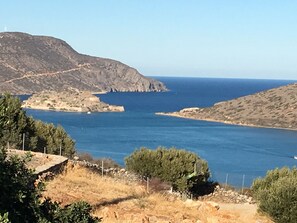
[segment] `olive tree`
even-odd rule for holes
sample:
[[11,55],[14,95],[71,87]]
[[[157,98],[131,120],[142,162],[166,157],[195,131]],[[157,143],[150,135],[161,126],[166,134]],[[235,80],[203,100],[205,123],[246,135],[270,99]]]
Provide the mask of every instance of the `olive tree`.
[[297,222],[297,170],[295,166],[291,169],[287,167],[282,168],[268,171],[265,177],[256,179],[253,183],[252,187],[252,191],[255,198],[258,201],[260,210],[267,213],[278,223],[293,223]]
[[168,149],[164,147],[160,147],[155,150],[153,150],[146,148],[141,148],[133,152],[130,156],[126,157],[125,161],[127,169],[136,173],[144,177],[155,177],[160,179],[172,185],[173,189],[181,192],[185,192],[191,190],[195,186],[206,183],[210,175],[207,162],[203,160],[198,156],[195,153],[184,150],[173,148]]

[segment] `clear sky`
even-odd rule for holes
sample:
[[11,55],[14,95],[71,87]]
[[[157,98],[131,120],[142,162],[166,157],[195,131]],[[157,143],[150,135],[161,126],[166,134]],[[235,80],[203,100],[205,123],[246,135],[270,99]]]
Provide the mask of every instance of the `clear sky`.
[[167,0],[53,0],[0,0],[0,31],[18,31],[33,34],[53,36],[65,40],[77,51],[86,54],[119,60],[139,70],[142,74],[150,76],[186,76],[209,77],[263,78],[274,79],[297,79],[297,0]]

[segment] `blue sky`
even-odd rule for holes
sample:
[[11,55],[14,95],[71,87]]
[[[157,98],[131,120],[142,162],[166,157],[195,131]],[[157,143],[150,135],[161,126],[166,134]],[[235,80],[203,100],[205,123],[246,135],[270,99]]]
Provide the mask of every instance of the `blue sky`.
[[244,78],[289,79],[297,79],[297,1],[291,0],[188,0],[172,1],[160,0],[88,0],[84,1],[66,0],[2,0],[0,4],[0,31],[18,31],[41,35],[48,35],[63,39],[79,52],[90,55],[111,58],[121,61],[139,70],[142,74],[150,76],[182,76]]

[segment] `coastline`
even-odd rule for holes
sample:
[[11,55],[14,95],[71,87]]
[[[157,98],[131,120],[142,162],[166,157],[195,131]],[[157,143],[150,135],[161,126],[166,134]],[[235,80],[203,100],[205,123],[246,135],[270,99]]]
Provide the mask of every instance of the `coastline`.
[[70,110],[60,109],[54,108],[56,109],[50,109],[46,107],[37,107],[23,106],[22,104],[22,108],[26,109],[35,110],[46,111],[61,112],[77,113],[87,113],[86,111]]
[[[95,113],[113,112],[124,112],[124,108],[123,106],[119,106],[109,105],[109,108],[117,108],[118,106],[118,110],[114,109],[115,110],[97,111],[99,110],[93,111],[86,111],[78,109],[77,110],[73,110],[62,108],[51,108],[40,106],[41,107],[37,106],[32,107],[30,106],[26,106],[22,105],[22,108],[27,109],[35,110],[46,111],[62,112],[75,113],[88,113],[86,114]],[[121,109],[122,107],[122,111]]]
[[65,91],[63,92],[45,91],[38,94],[34,94],[26,100],[23,101],[22,106],[23,108],[39,110],[46,111],[69,112],[87,113],[89,114],[92,112],[124,112],[124,107],[122,106],[112,105],[102,102],[98,96],[94,95],[90,92]]
[[249,124],[241,124],[227,121],[212,119],[207,119],[192,117],[185,116],[181,115],[176,112],[170,113],[160,112],[156,112],[155,115],[159,115],[173,117],[182,118],[186,119],[203,121],[220,123],[237,126],[247,127],[256,128],[276,129],[279,130],[296,131],[297,131],[297,129],[291,128],[278,127],[266,126],[257,125]]

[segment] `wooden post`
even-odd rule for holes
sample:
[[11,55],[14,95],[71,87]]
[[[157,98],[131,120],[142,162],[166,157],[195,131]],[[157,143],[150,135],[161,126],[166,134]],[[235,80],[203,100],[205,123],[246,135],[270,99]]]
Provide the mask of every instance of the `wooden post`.
[[10,149],[10,145],[8,141],[7,143],[7,149],[9,150]]
[[46,154],[46,147],[44,147],[44,154]]
[[62,148],[60,143],[60,152],[59,153],[61,157],[62,154]]
[[104,162],[102,158],[102,178],[104,174]]
[[149,177],[147,177],[147,193],[149,193]]
[[23,133],[23,136],[22,147],[23,152],[25,148],[25,133]]
[[244,186],[245,176],[246,175],[243,175],[242,184],[242,194],[243,192]]
[[228,180],[228,174],[227,172],[226,177],[225,185],[227,188]]

